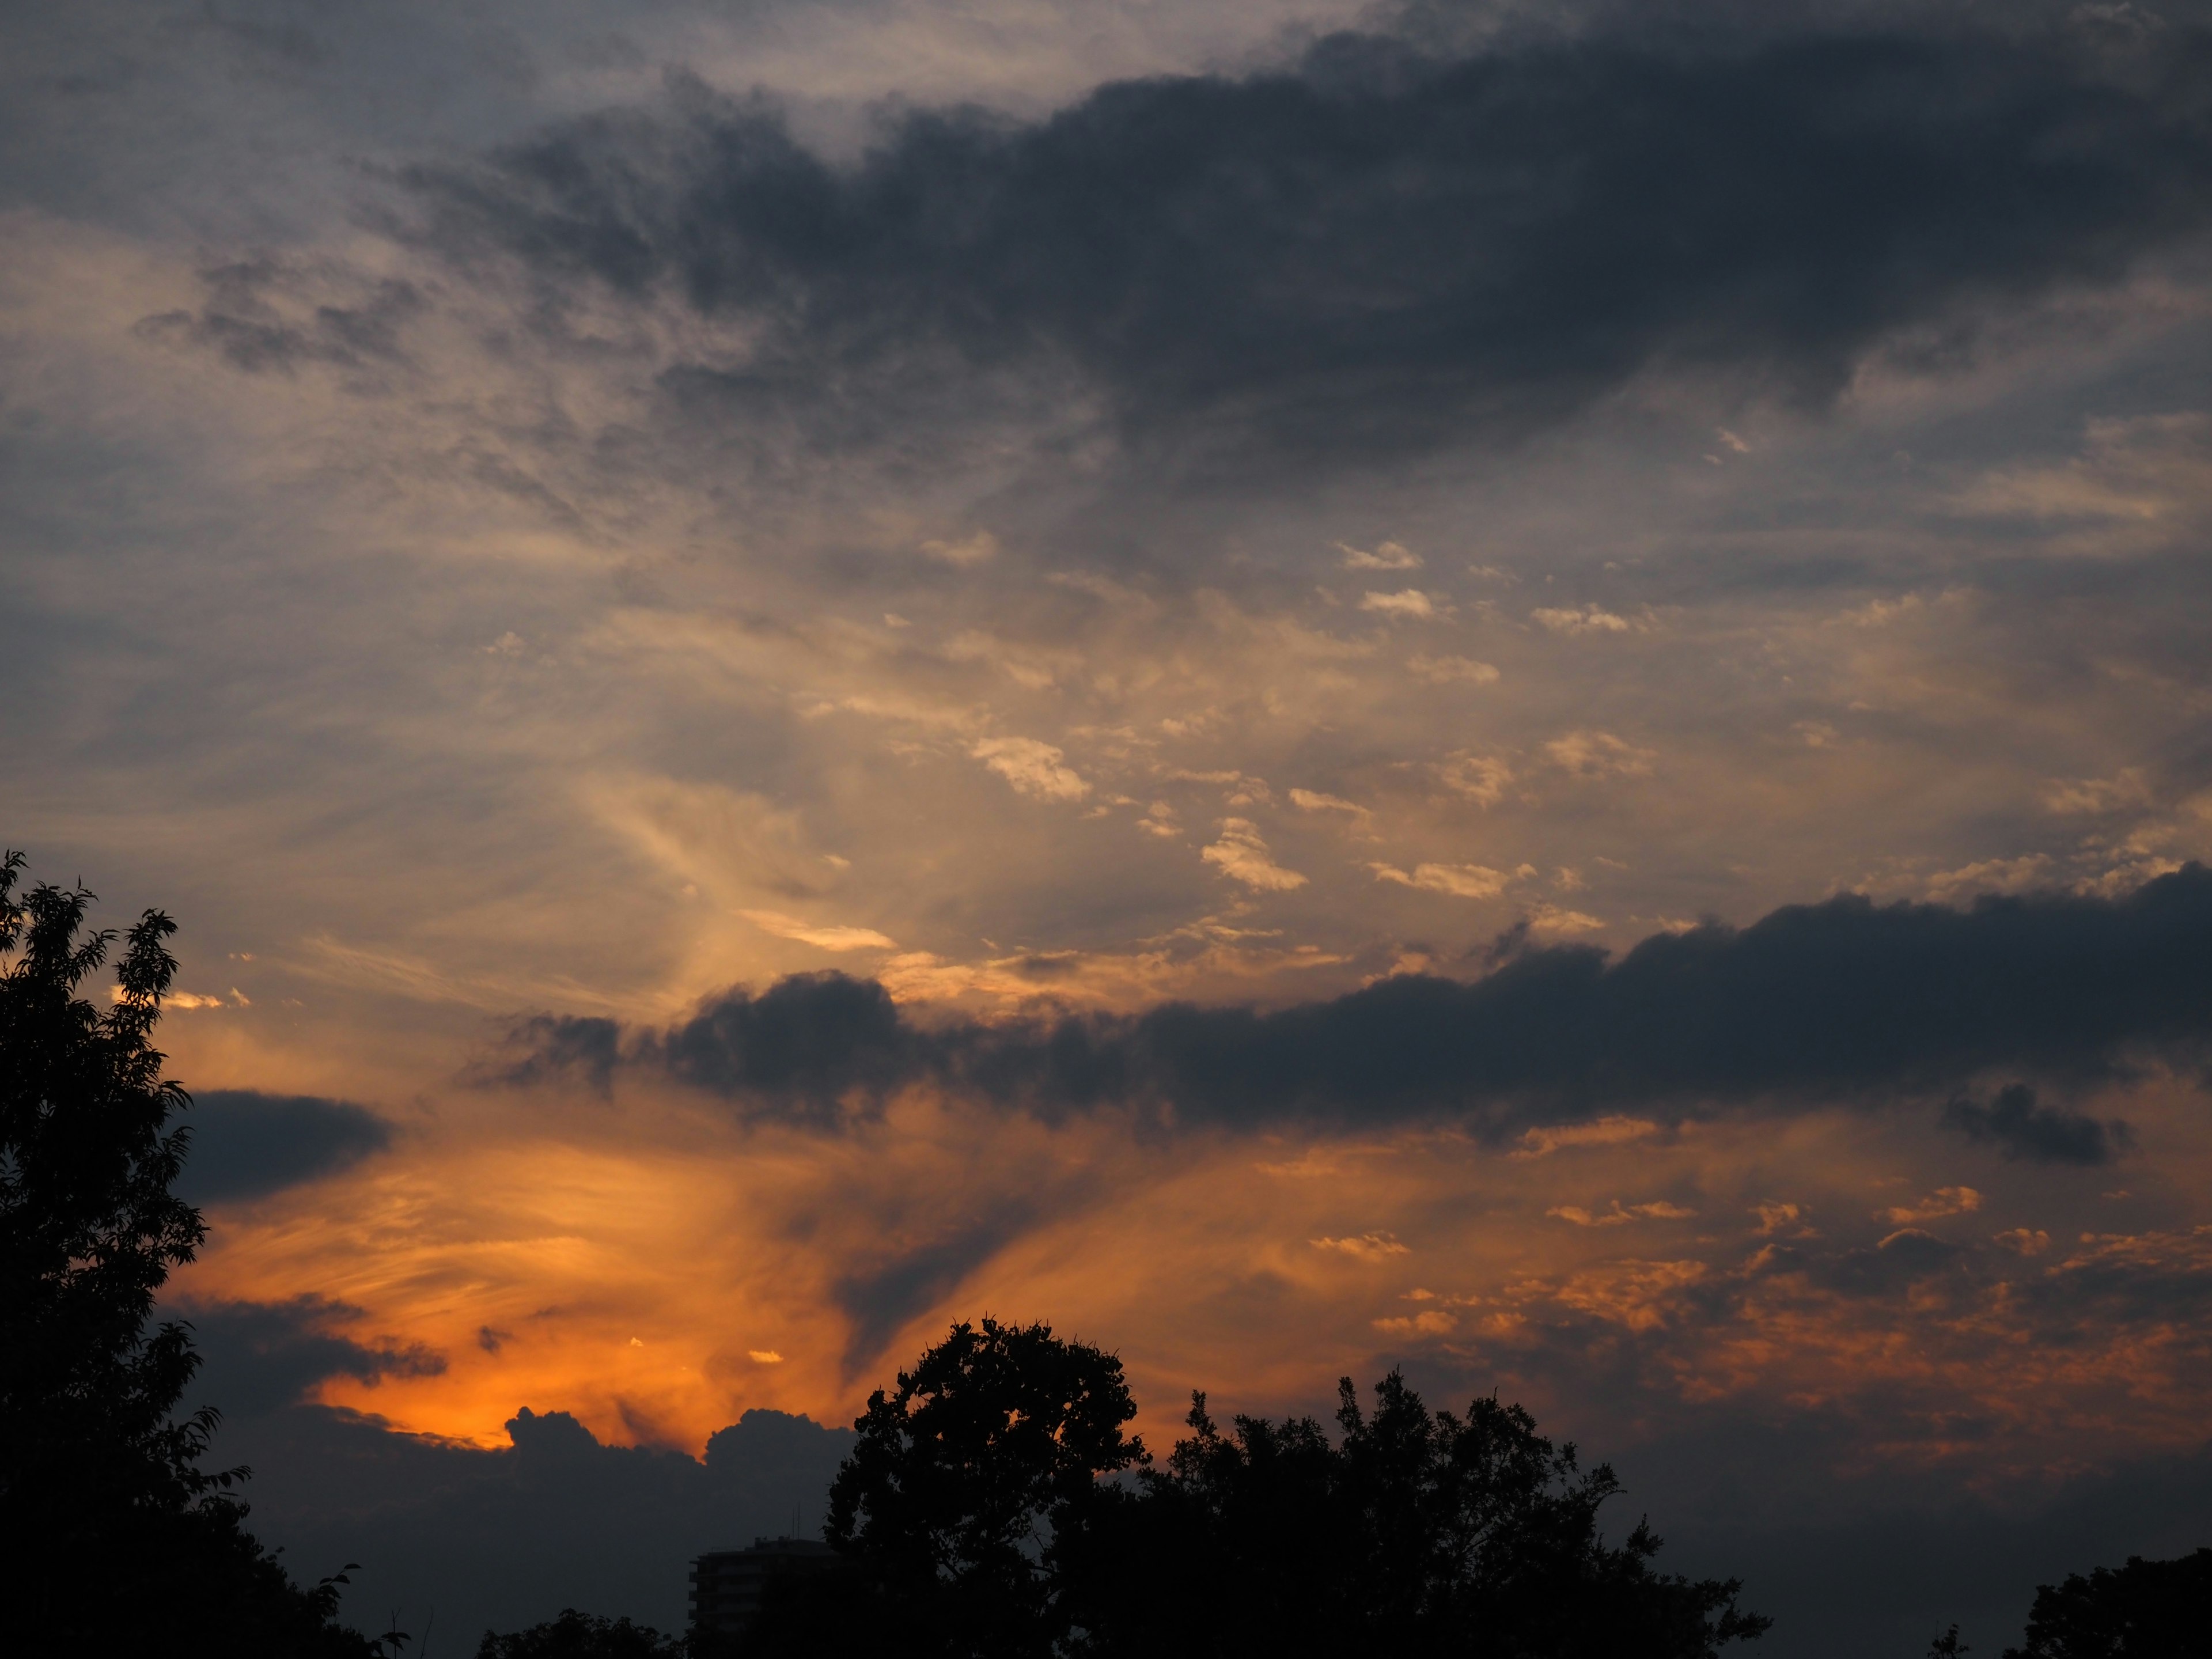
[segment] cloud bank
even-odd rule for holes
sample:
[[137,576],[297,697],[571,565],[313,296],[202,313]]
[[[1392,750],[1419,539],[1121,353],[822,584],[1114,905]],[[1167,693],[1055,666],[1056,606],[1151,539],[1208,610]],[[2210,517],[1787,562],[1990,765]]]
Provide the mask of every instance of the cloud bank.
[[[910,1018],[879,984],[832,973],[785,979],[757,995],[736,988],[666,1030],[625,1030],[611,1020],[541,1016],[521,1024],[485,1077],[524,1085],[569,1071],[604,1090],[618,1071],[655,1072],[730,1102],[748,1116],[830,1125],[908,1085],[938,1085],[1042,1114],[1129,1107],[1186,1121],[1254,1127],[1294,1119],[1351,1123],[1454,1117],[1493,1134],[1593,1115],[1626,1101],[1691,1112],[1703,1103],[1780,1099],[1801,1103],[1928,1092],[2004,1068],[2077,1085],[2112,1079],[2148,1059],[2201,1056],[2212,1014],[2212,871],[2194,863],[2118,899],[2058,892],[1984,896],[1966,909],[1850,896],[1779,909],[1742,929],[1716,923],[1647,938],[1618,959],[1588,945],[1527,949],[1469,983],[1419,974],[1393,977],[1340,997],[1274,1011],[1170,1004],[1133,1016],[1092,1015],[1000,1024]],[[2109,1158],[2114,1139],[2100,1126],[2008,1088],[1990,1108],[1954,1101],[1947,1121],[2014,1154],[2082,1164]]]
[[2063,30],[1987,36],[1837,32],[1753,41],[1595,33],[1438,58],[1385,37],[1335,35],[1283,70],[1110,82],[1046,118],[1023,122],[957,106],[908,112],[849,166],[809,151],[770,100],[726,97],[679,75],[659,105],[568,120],[476,163],[420,164],[405,173],[421,211],[414,235],[462,265],[515,260],[556,310],[594,294],[675,297],[699,313],[748,322],[759,343],[743,360],[678,370],[687,396],[736,410],[793,410],[831,383],[879,390],[921,360],[986,372],[1028,362],[1070,368],[1103,393],[1123,434],[1155,454],[1333,466],[1414,452],[1476,430],[1504,435],[1555,422],[1653,365],[1722,369],[1821,401],[1876,344],[2075,284],[2105,284],[2203,228],[2212,210],[2212,129],[2196,95],[2212,57],[2200,32],[2170,27],[2143,56],[2087,51]]

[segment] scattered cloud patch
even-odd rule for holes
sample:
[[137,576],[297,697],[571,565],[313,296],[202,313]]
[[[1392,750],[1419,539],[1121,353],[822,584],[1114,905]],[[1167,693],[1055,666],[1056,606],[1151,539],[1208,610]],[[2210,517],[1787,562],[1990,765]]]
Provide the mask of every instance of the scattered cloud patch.
[[1222,819],[1219,840],[1202,849],[1200,856],[1206,862],[1216,866],[1225,875],[1258,891],[1286,891],[1306,885],[1307,877],[1277,865],[1255,823],[1238,817]]
[[1384,863],[1370,865],[1377,880],[1473,899],[1494,898],[1503,892],[1510,878],[1498,871],[1483,866],[1427,863],[1418,865],[1411,873]]
[[1942,1187],[1914,1205],[1892,1207],[1875,1212],[1876,1218],[1902,1226],[1963,1214],[1980,1209],[1983,1201],[1981,1194],[1969,1186]]
[[1501,758],[1462,752],[1448,757],[1437,769],[1438,777],[1447,788],[1486,808],[1498,805],[1516,777],[1510,767]]
[[1414,678],[1431,685],[1458,684],[1485,685],[1494,684],[1500,678],[1500,671],[1491,664],[1457,655],[1434,656],[1418,654],[1407,659],[1407,668]]
[[1562,1149],[1618,1145],[1659,1133],[1660,1125],[1653,1121],[1620,1115],[1609,1115],[1589,1122],[1529,1129],[1522,1135],[1520,1147],[1509,1156],[1517,1159],[1541,1158]]
[[854,926],[815,924],[775,911],[744,909],[737,913],[757,927],[773,935],[836,952],[867,949],[896,950],[896,941],[878,931]]
[[1073,802],[1089,795],[1091,785],[1064,763],[1063,750],[1037,739],[1013,737],[980,739],[970,746],[969,754],[1006,781],[1017,793],[1042,800]]
[[1613,734],[1597,731],[1575,731],[1545,744],[1541,750],[1551,765],[1577,778],[1589,780],[1650,775],[1656,757],[1655,750],[1638,747]]
[[1656,1201],[1624,1207],[1616,1198],[1607,1211],[1595,1214],[1581,1206],[1560,1206],[1545,1211],[1547,1217],[1558,1218],[1580,1227],[1607,1227],[1626,1224],[1645,1219],[1693,1219],[1696,1212],[1666,1201]]
[[2131,1137],[2127,1124],[2116,1121],[2109,1124],[2059,1108],[2039,1104],[2033,1088],[2015,1083],[2002,1089],[1987,1104],[1965,1096],[1948,1102],[1941,1118],[1943,1126],[1976,1141],[1996,1146],[2007,1158],[2047,1164],[2094,1166],[2110,1164]]
[[1398,619],[1427,620],[1450,614],[1449,607],[1440,607],[1428,594],[1418,590],[1407,589],[1395,592],[1365,592],[1357,607],[1361,611]]
[[1398,543],[1385,540],[1371,550],[1358,549],[1342,543],[1334,544],[1342,557],[1343,568],[1352,570],[1376,571],[1404,571],[1422,568],[1422,559]]
[[1575,635],[1625,634],[1634,630],[1634,624],[1621,616],[1605,611],[1594,604],[1580,608],[1538,608],[1530,612],[1531,618],[1547,630],[1560,635]]
[[1324,1237],[1310,1239],[1310,1243],[1315,1248],[1346,1255],[1360,1261],[1375,1262],[1409,1253],[1409,1248],[1389,1232],[1370,1232],[1360,1235],[1343,1237]]

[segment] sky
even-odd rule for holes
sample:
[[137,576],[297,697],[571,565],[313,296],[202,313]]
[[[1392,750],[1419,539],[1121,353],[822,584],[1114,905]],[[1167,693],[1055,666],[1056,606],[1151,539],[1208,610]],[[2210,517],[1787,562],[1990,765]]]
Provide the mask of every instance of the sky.
[[1620,1473],[1680,1570],[1742,1576],[1778,1656],[1917,1653],[1939,1622],[1993,1650],[2015,1639],[2038,1581],[2212,1541],[2212,12],[2203,6],[858,0],[309,5],[94,0],[0,11],[0,703],[9,711],[0,836],[119,922],[158,905],[182,926],[163,1046],[196,1101],[190,1188],[214,1231],[168,1302],[198,1328],[228,1454],[255,1463],[255,1524],[307,1577],[361,1560],[349,1619],[510,1628],[573,1603],[678,1626],[689,1554],[818,1522],[821,1488],[866,1394],[963,1316],[1038,1319],[1121,1354],[1157,1450],[1198,1388],[1221,1410],[1303,1413],[1397,1366],[1437,1405],[1497,1391]]

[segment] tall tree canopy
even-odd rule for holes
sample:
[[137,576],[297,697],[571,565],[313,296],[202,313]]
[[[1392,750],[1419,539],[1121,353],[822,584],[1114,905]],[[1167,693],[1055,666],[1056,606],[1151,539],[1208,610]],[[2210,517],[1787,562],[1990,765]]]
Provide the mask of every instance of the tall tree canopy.
[[93,894],[42,884],[18,894],[23,858],[12,851],[0,860],[0,1576],[10,1638],[27,1652],[367,1656],[373,1645],[332,1624],[336,1580],[301,1592],[243,1527],[245,1508],[228,1493],[244,1470],[207,1472],[198,1467],[219,1420],[211,1408],[179,1419],[177,1408],[198,1362],[184,1325],[151,1324],[155,1297],[173,1268],[191,1261],[206,1232],[201,1214],[171,1191],[189,1146],[188,1132],[169,1122],[190,1098],[163,1071],[151,1036],[177,964],[166,947],[175,924],[151,910],[128,930],[105,1010],[79,994],[107,960],[117,935],[83,928]]
[[1652,1569],[1660,1542],[1641,1522],[1615,1544],[1600,1533],[1600,1510],[1621,1490],[1608,1467],[1581,1470],[1574,1448],[1545,1440],[1522,1408],[1479,1398],[1464,1418],[1430,1411],[1395,1372],[1378,1384],[1371,1415],[1344,1381],[1334,1437],[1315,1420],[1237,1418],[1224,1432],[1195,1395],[1185,1437],[1160,1468],[1123,1427],[1135,1414],[1117,1359],[1037,1326],[1009,1328],[986,1319],[979,1329],[963,1323],[868,1404],[854,1452],[836,1479],[825,1536],[845,1559],[838,1573],[777,1586],[743,1651],[757,1656],[899,1651],[977,1659],[1170,1659],[1380,1653],[1486,1659],[1711,1659],[1727,1643],[1758,1637],[1769,1621],[1737,1607],[1737,1581],[1691,1581]]

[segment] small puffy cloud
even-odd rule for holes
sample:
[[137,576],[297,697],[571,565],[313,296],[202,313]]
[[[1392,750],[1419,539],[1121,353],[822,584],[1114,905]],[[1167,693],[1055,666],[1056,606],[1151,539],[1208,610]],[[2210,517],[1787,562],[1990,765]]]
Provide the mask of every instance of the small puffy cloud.
[[1602,919],[1581,912],[1547,903],[1535,905],[1528,914],[1527,920],[1532,932],[1557,934],[1600,930],[1605,926]]
[[922,543],[922,550],[932,556],[957,567],[971,566],[994,558],[1000,550],[996,538],[988,531],[981,531],[961,539],[933,539]]
[[1895,1225],[1904,1226],[1974,1212],[1982,1206],[1982,1194],[1969,1186],[1940,1188],[1915,1205],[1892,1207],[1875,1212],[1877,1218],[1885,1219]]
[[1275,865],[1267,845],[1252,822],[1237,817],[1222,819],[1219,840],[1201,850],[1203,860],[1218,866],[1224,874],[1257,890],[1288,891],[1306,884],[1307,877]]
[[1369,1232],[1359,1236],[1341,1237],[1323,1237],[1309,1240],[1315,1248],[1340,1254],[1364,1261],[1381,1261],[1392,1256],[1409,1254],[1409,1249],[1389,1232]]
[[1342,556],[1343,568],[1353,570],[1383,571],[1414,570],[1422,568],[1423,560],[1396,542],[1384,541],[1371,551],[1339,543],[1334,545]]
[[490,644],[481,648],[485,653],[510,658],[521,655],[526,648],[526,642],[520,635],[509,629]]
[[896,940],[875,930],[849,926],[814,924],[776,912],[749,909],[738,912],[767,933],[837,952],[864,949],[896,949]]
[[1432,619],[1449,613],[1448,607],[1440,607],[1426,594],[1418,590],[1408,589],[1389,593],[1370,591],[1364,593],[1358,606],[1359,610],[1395,618]]
[[2057,815],[2104,814],[2149,805],[2152,792],[2139,769],[2128,767],[2109,779],[2051,780],[2043,790],[2042,800],[2046,811]]
[[1372,1322],[1374,1328],[1396,1334],[1413,1335],[1439,1335],[1448,1334],[1455,1328],[1457,1319],[1455,1315],[1442,1310],[1428,1310],[1413,1316],[1379,1318]]
[[2027,1259],[2044,1255],[2050,1248],[2051,1237],[2046,1231],[2015,1228],[1993,1235],[1992,1242],[2001,1249]]
[[1514,781],[1514,773],[1504,760],[1497,757],[1479,756],[1462,751],[1448,757],[1437,769],[1439,779],[1450,790],[1489,808],[1502,799],[1506,787]]
[[1792,1202],[1769,1200],[1754,1206],[1753,1212],[1759,1219],[1758,1234],[1762,1237],[1774,1237],[1786,1232],[1796,1237],[1807,1237],[1810,1231],[1802,1225],[1806,1211],[1803,1206]]
[[1428,684],[1466,684],[1480,685],[1497,683],[1501,674],[1494,665],[1460,655],[1432,656],[1422,654],[1407,659],[1407,669],[1416,678]]
[[1653,1121],[1610,1114],[1589,1123],[1528,1129],[1522,1136],[1521,1147],[1509,1156],[1517,1160],[1545,1157],[1564,1148],[1615,1145],[1657,1133],[1660,1126]]
[[1581,608],[1538,608],[1530,613],[1532,620],[1550,632],[1570,635],[1620,634],[1632,631],[1634,625],[1630,621],[1593,605]]
[[1389,865],[1378,863],[1370,866],[1377,880],[1474,899],[1494,898],[1504,890],[1508,877],[1486,866],[1425,863],[1418,865],[1410,874]]
[[1036,739],[1016,737],[981,739],[969,747],[970,757],[983,761],[988,769],[1003,777],[1018,793],[1038,799],[1067,801],[1081,799],[1090,793],[1090,785],[1071,769],[1063,764],[1063,750]]
[[1662,1200],[1624,1207],[1617,1199],[1613,1200],[1609,1210],[1595,1215],[1580,1206],[1561,1206],[1547,1210],[1546,1215],[1583,1227],[1607,1227],[1630,1224],[1642,1219],[1683,1219],[1694,1218],[1696,1212]]
[[769,1350],[748,1350],[748,1357],[757,1364],[774,1365],[784,1363],[784,1358],[778,1351]]
[[1577,777],[1591,780],[1623,776],[1650,775],[1656,756],[1654,750],[1638,748],[1608,732],[1577,730],[1543,744],[1543,752],[1552,765]]
[[1172,805],[1164,801],[1154,801],[1149,807],[1145,817],[1139,821],[1137,827],[1141,832],[1164,839],[1177,839],[1182,833]]

